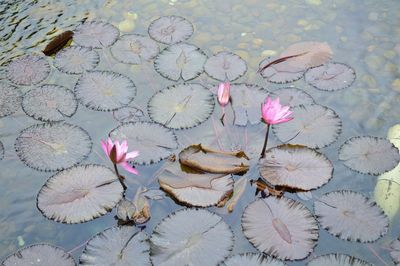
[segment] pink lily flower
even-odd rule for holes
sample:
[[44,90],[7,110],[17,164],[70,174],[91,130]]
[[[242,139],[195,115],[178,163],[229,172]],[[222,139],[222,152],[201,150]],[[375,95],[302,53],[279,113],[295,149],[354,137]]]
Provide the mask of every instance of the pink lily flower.
[[222,107],[226,106],[229,102],[230,98],[230,83],[228,82],[223,82],[225,83],[220,83],[218,89],[218,96],[217,98],[219,103]]
[[125,140],[120,144],[118,140],[116,140],[113,144],[113,142],[110,137],[109,139],[108,137],[107,142],[101,140],[101,145],[103,150],[113,163],[115,165],[119,164],[120,165],[127,171],[136,175],[138,175],[139,174],[137,170],[131,166],[128,162],[128,160],[132,159],[138,156],[139,155],[139,151],[133,151],[128,153],[128,145],[126,140]]
[[283,123],[289,121],[293,119],[294,118],[289,116],[293,113],[289,110],[291,106],[281,106],[279,96],[277,99],[273,100],[268,96],[265,101],[262,105],[262,117],[265,123],[270,124],[268,125]]

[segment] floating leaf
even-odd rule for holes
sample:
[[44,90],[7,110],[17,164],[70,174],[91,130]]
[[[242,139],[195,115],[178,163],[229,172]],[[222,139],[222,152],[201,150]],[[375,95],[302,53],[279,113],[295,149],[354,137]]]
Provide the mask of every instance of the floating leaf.
[[148,29],[148,32],[151,38],[159,42],[166,44],[174,44],[186,40],[190,38],[194,31],[193,25],[189,21],[182,17],[178,16],[163,16],[151,22],[151,23]]
[[134,227],[128,226],[124,226],[120,227],[111,227],[99,233],[89,240],[80,258],[80,265],[102,265],[125,266],[134,266],[151,265],[149,251],[150,247],[148,237],[146,233]]
[[245,61],[239,56],[235,54],[228,52],[219,52],[213,56],[208,59],[205,64],[204,67],[205,72],[211,77],[217,80],[222,81],[233,81],[239,78],[245,74],[247,70],[247,66]]
[[17,251],[12,255],[8,257],[3,261],[1,265],[8,266],[23,266],[27,265],[34,266],[75,266],[76,264],[72,256],[61,248],[47,244],[34,244],[21,249]]
[[400,149],[400,124],[397,124],[389,128],[387,135],[387,139],[396,147]]
[[292,110],[294,119],[287,123],[278,124],[273,126],[273,130],[275,134],[279,139],[281,141],[285,143],[305,145],[311,148],[320,148],[328,146],[336,140],[341,132],[341,128],[342,124],[340,119],[334,111],[324,106],[314,104],[312,105],[294,107]]
[[111,138],[121,140],[127,140],[130,146],[135,147],[135,149],[140,151],[140,156],[136,157],[132,162],[138,164],[147,164],[156,163],[170,156],[178,146],[176,138],[173,132],[166,128],[158,124],[145,122],[138,122],[134,123],[126,123],[112,130],[110,133]]
[[0,118],[3,117],[11,115],[17,111],[20,106],[22,101],[22,97],[19,89],[18,88],[11,85],[5,84],[7,83],[0,82]]
[[305,74],[305,81],[309,84],[318,89],[326,91],[334,91],[344,89],[352,85],[356,77],[355,72],[353,69],[345,64],[339,63],[332,63],[332,62],[324,65],[309,69]]
[[307,266],[372,266],[374,265],[367,262],[357,258],[348,255],[335,253],[337,254],[329,254],[316,257],[307,263]]
[[[395,217],[398,212],[400,208],[400,183],[390,180],[381,177],[377,181],[374,191],[374,198],[378,205],[382,208],[384,212],[389,218],[391,221]],[[397,178],[400,178],[398,175]]]
[[246,188],[248,181],[247,177],[243,176],[240,179],[234,182],[234,187],[231,199],[229,201],[227,204],[227,208],[228,212],[233,212],[233,210],[240,198],[244,192]]
[[0,141],[0,162],[3,158],[4,160],[5,152],[5,151],[3,143]]
[[180,79],[187,81],[195,78],[199,76],[203,71],[203,66],[207,58],[203,51],[199,48],[193,45],[184,43],[180,43],[169,46],[159,53],[155,59],[154,64],[155,70],[162,76],[168,79],[176,81]]
[[347,140],[342,146],[339,151],[339,160],[343,161],[344,164],[351,169],[366,174],[379,175],[392,169],[400,162],[400,157],[399,150],[390,142],[386,139],[368,136],[361,137],[353,137]]
[[77,27],[74,33],[73,41],[79,45],[84,47],[93,48],[103,48],[108,47],[115,43],[119,36],[119,30],[114,26],[108,23],[104,22],[94,21],[86,22]]
[[113,115],[114,119],[121,123],[138,122],[142,120],[145,116],[145,115],[142,110],[141,110],[137,108],[128,106],[125,106],[113,111]]
[[136,94],[136,88],[134,83],[127,77],[118,73],[107,71],[94,71],[85,73],[80,77],[75,86],[75,93],[79,101],[88,108],[98,111],[113,111],[127,105],[132,101]]
[[393,260],[396,264],[396,265],[400,265],[400,239],[393,240],[390,246],[392,250],[390,253],[390,255]]
[[143,196],[148,199],[155,200],[161,200],[165,198],[165,194],[162,190],[158,189],[145,189],[142,193]]
[[69,30],[63,32],[55,37],[48,43],[43,51],[42,51],[45,55],[50,56],[57,53],[59,51],[72,40],[73,34],[73,32]]
[[261,176],[270,184],[274,186],[305,191],[318,188],[328,182],[332,178],[333,170],[333,166],[329,159],[322,154],[316,151],[304,146],[283,145],[267,150],[264,158],[260,159],[259,166]]
[[100,59],[99,54],[95,51],[89,48],[77,46],[72,46],[67,48],[60,51],[56,56],[54,62],[54,66],[60,71],[67,74],[80,74],[86,71],[94,70],[98,64]]
[[260,111],[261,105],[264,101],[268,94],[267,92],[260,87],[256,85],[248,84],[232,84],[230,89],[231,95],[231,101],[235,116],[235,120],[234,121],[235,125],[246,126],[248,121],[253,125],[261,122],[261,116]]
[[241,254],[238,254],[230,257],[226,259],[223,263],[219,264],[221,266],[283,266],[287,265],[285,263],[268,256],[264,256],[263,254],[253,253],[245,253]]
[[121,199],[123,194],[123,189],[116,175],[110,169],[100,165],[81,165],[60,172],[49,178],[38,194],[37,201],[37,205],[40,211],[48,218],[57,222],[68,223],[79,223],[92,220],[105,214],[116,206]]
[[124,222],[127,222],[131,220],[133,216],[136,211],[136,208],[132,201],[128,200],[124,198],[117,204],[116,214],[117,214],[118,219]]
[[301,105],[310,105],[314,103],[312,96],[302,90],[299,89],[294,87],[286,87],[288,88],[283,88],[277,89],[271,92],[270,95],[273,99],[279,97],[281,105],[288,105],[292,107],[298,106]]
[[156,122],[164,125],[169,128],[176,129],[190,128],[199,125],[210,117],[214,109],[214,99],[212,93],[201,85],[193,83],[184,83],[171,86],[156,93],[150,100],[148,104],[148,112],[152,120]]
[[260,71],[261,76],[268,82],[277,83],[287,83],[292,82],[298,80],[303,77],[305,70],[290,66],[288,62],[285,61],[277,64],[271,64],[276,61],[275,59],[267,58],[260,62],[260,70],[264,66],[270,66]]
[[148,201],[147,198],[142,195],[146,190],[144,187],[139,187],[137,190],[133,203],[136,209],[132,217],[132,219],[135,223],[136,224],[142,224],[147,222],[150,218],[151,217],[150,212],[150,206]]
[[78,103],[73,92],[66,88],[62,86],[54,85],[42,85],[42,86],[34,88],[29,91],[24,95],[22,103],[22,107],[25,113],[35,119],[46,122],[55,121],[61,121],[74,115],[78,107]]
[[91,138],[85,130],[77,126],[68,123],[56,122],[58,123],[44,124],[38,124],[27,128],[22,131],[16,140],[15,145],[16,152],[19,157],[27,166],[40,171],[57,171],[65,169],[75,165],[87,158],[91,151],[92,145]]
[[159,47],[153,40],[146,36],[137,34],[128,34],[120,37],[120,38],[111,48],[111,52],[114,58],[118,61],[122,63],[131,64],[142,64],[142,61],[148,61],[152,59],[157,55],[159,51]]
[[45,80],[49,76],[50,72],[50,66],[48,62],[43,57],[30,55],[25,55],[19,57],[15,59],[8,65],[6,69],[7,73],[7,78],[15,84],[20,85],[32,85],[37,84]]
[[151,250],[151,259],[154,265],[190,265],[194,266],[203,265],[215,265],[229,255],[233,247],[234,236],[228,225],[225,223],[221,217],[206,210],[198,209],[184,209],[175,212],[161,221],[155,228],[150,239],[151,243],[150,252]]
[[158,176],[158,180],[161,188],[171,195],[180,202],[187,205],[193,206],[206,207],[216,205],[222,207],[232,194],[233,186],[233,180],[230,175],[222,174],[216,174],[206,173],[202,174],[196,173],[191,173],[183,171],[178,163],[170,163]]
[[315,208],[315,214],[322,227],[326,229],[330,233],[344,240],[367,242],[375,241],[386,233],[388,229],[388,219],[380,208],[373,202],[359,193],[351,191],[336,191],[325,194],[318,199],[314,204]]
[[242,151],[229,152],[214,150],[204,147],[200,144],[196,145],[192,145],[182,150],[179,154],[179,159],[180,163],[190,168],[192,168],[200,172],[216,173],[227,174],[233,174],[244,173],[248,171],[249,167],[249,159],[246,154]]
[[244,234],[247,238],[259,251],[283,260],[296,260],[305,258],[312,252],[318,238],[318,225],[312,213],[302,204],[291,199],[285,198],[268,197],[264,199],[258,199],[247,206],[243,214],[242,221],[242,226]]

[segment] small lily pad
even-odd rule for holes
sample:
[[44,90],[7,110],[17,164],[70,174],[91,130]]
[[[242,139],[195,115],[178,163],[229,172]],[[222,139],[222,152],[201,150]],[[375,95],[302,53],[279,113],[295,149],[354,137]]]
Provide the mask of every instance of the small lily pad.
[[128,34],[120,37],[120,38],[111,48],[111,52],[114,58],[118,61],[122,63],[129,64],[142,64],[143,61],[148,61],[154,58],[159,52],[159,48],[155,41],[146,36],[137,34]]
[[3,117],[11,115],[17,111],[21,104],[22,100],[21,92],[18,88],[11,85],[5,84],[7,83],[0,82],[0,118]]
[[136,211],[136,208],[132,201],[128,200],[124,198],[117,204],[116,214],[119,220],[124,221],[122,222],[127,222],[131,220],[132,220],[133,215]]
[[189,39],[192,35],[194,31],[193,25],[186,19],[182,17],[178,16],[164,16],[152,21],[148,29],[148,32],[151,38],[157,41],[168,45],[173,44]]
[[113,111],[113,115],[114,119],[121,123],[138,122],[143,120],[145,116],[144,112],[141,110],[137,108],[128,106],[125,106]]
[[205,64],[204,67],[205,72],[211,77],[217,80],[222,81],[233,81],[239,78],[245,74],[247,70],[247,65],[245,61],[239,56],[235,54],[228,52],[219,52],[213,56],[208,59]]
[[151,217],[150,210],[150,205],[148,200],[143,194],[146,190],[144,187],[140,186],[137,190],[135,196],[133,200],[133,203],[135,207],[135,211],[132,216],[132,220],[137,224],[143,224],[147,222]]
[[60,71],[67,74],[80,74],[86,71],[94,70],[98,64],[100,59],[99,54],[95,51],[89,48],[77,46],[72,46],[67,48],[66,48],[57,53],[54,62],[54,66]]
[[219,266],[283,266],[287,265],[284,262],[280,261],[268,256],[264,256],[263,254],[251,253],[245,253],[243,254],[238,254],[230,257],[226,259],[223,263],[219,264]]
[[288,105],[292,107],[295,107],[301,105],[309,105],[314,104],[314,100],[311,95],[310,95],[302,90],[299,89],[294,87],[289,87],[285,88],[280,88],[275,90],[270,93],[271,98],[275,98],[279,97],[281,105]]
[[115,43],[119,36],[119,30],[114,26],[110,24],[105,22],[95,21],[86,22],[77,27],[75,31],[74,30],[74,35],[73,40],[79,45],[84,47],[93,48],[103,48],[108,47]]
[[372,266],[374,265],[367,262],[357,258],[345,254],[341,254],[335,253],[337,254],[329,254],[315,257],[312,260],[307,263],[307,266]]
[[8,65],[6,69],[7,73],[7,78],[15,84],[20,85],[24,85],[28,86],[37,84],[43,81],[49,76],[50,72],[50,66],[46,59],[42,58],[44,57],[29,55],[25,55],[19,57],[15,59]]
[[262,66],[271,65],[260,72],[261,76],[267,81],[272,83],[276,83],[280,84],[293,82],[302,78],[304,74],[305,70],[290,66],[288,62],[283,62],[275,64],[271,64],[276,60],[271,58],[267,58],[260,62],[260,69]]

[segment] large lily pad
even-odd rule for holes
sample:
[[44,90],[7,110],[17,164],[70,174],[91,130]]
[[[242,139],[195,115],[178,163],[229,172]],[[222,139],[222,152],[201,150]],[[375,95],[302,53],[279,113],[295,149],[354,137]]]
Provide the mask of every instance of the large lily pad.
[[165,218],[156,226],[150,239],[151,243],[151,259],[154,265],[174,266],[177,265],[190,265],[194,266],[207,265],[215,265],[228,256],[233,247],[234,236],[228,225],[225,223],[221,217],[206,210],[186,209],[176,212]]
[[207,147],[204,147],[200,144],[196,145],[192,145],[186,148],[179,153],[179,159],[180,163],[186,166],[197,170],[201,172],[228,174],[235,174],[247,172],[249,168],[249,159],[243,151],[229,152],[220,151],[211,149]]
[[187,81],[195,78],[199,76],[203,71],[203,66],[207,58],[204,52],[197,47],[193,45],[185,43],[180,43],[169,46],[162,51],[158,55],[155,59],[154,64],[155,70],[162,76],[168,79],[176,81],[180,79]]
[[243,214],[242,221],[243,233],[247,238],[259,251],[283,260],[298,260],[307,257],[313,250],[318,238],[318,227],[317,222],[310,211],[302,204],[291,199],[285,198],[268,197],[263,199],[258,199],[247,206]]
[[283,262],[275,259],[271,257],[262,255],[263,254],[251,253],[245,253],[243,254],[238,254],[230,257],[226,259],[223,263],[219,264],[221,266],[284,266],[287,265]]
[[169,128],[177,129],[190,128],[198,125],[208,119],[211,115],[214,109],[214,99],[212,93],[201,85],[193,83],[186,84],[180,84],[172,86],[162,90],[154,95],[150,100],[148,104],[148,112],[152,120],[156,122],[164,125]]
[[303,146],[281,145],[267,151],[264,158],[260,160],[259,165],[261,176],[270,184],[275,186],[307,191],[308,190],[315,189],[326,183],[332,178],[333,170],[333,164],[322,154],[309,148]]
[[21,92],[18,88],[11,85],[5,84],[7,83],[0,82],[0,118],[3,117],[11,115],[17,111],[21,104],[22,100]]
[[307,146],[311,148],[321,148],[329,145],[335,141],[341,132],[341,120],[333,110],[323,106],[314,104],[305,106],[301,105],[293,108],[293,120],[287,123],[277,124],[273,126],[273,131],[278,138],[283,142],[293,144],[298,144]]
[[119,140],[127,140],[130,146],[140,151],[140,155],[133,159],[132,163],[141,164],[147,164],[156,163],[170,156],[178,146],[176,137],[172,131],[158,124],[145,122],[137,122],[135,123],[128,123],[121,125],[110,132],[110,137]]
[[177,43],[186,40],[190,38],[194,31],[193,25],[186,19],[179,16],[175,16],[164,16],[152,21],[148,29],[148,34],[149,32],[150,37],[157,41],[168,45]]
[[89,21],[91,22],[86,22],[77,27],[75,31],[74,30],[74,35],[73,40],[79,45],[84,47],[95,48],[103,48],[108,47],[115,43],[119,36],[119,30],[114,26],[110,24],[105,22],[95,21]]
[[137,34],[128,34],[120,37],[120,38],[111,48],[111,53],[115,59],[122,63],[131,64],[140,64],[144,61],[148,61],[155,57],[159,53],[159,48],[155,41],[146,36]]
[[326,229],[330,233],[344,240],[367,242],[375,241],[386,233],[388,229],[389,221],[382,211],[375,203],[359,193],[351,191],[334,191],[321,196],[318,200],[314,202],[315,210],[315,214],[322,227]]
[[151,265],[149,252],[150,246],[147,234],[139,229],[131,226],[123,226],[121,227],[111,227],[99,233],[89,240],[80,258],[80,265],[102,265],[125,266],[134,266]]
[[204,66],[204,69],[209,76],[217,80],[222,81],[233,81],[237,79],[245,74],[247,70],[247,66],[245,61],[239,56],[235,54],[228,52],[219,52],[207,60]]
[[316,257],[307,263],[307,266],[372,266],[374,265],[367,262],[357,258],[345,254],[341,254],[335,253],[337,254],[329,254],[321,256]]
[[34,85],[40,83],[48,77],[50,73],[50,66],[46,59],[42,58],[44,57],[29,55],[25,55],[19,57],[15,59],[8,65],[6,70],[8,79],[15,84],[20,85]]
[[100,165],[81,165],[60,172],[49,178],[38,194],[37,203],[39,210],[48,218],[58,222],[69,223],[79,223],[89,221],[105,214],[112,209],[121,199],[124,191],[116,175],[110,169]]
[[54,66],[60,71],[69,74],[80,74],[86,71],[94,70],[98,64],[100,59],[99,54],[95,51],[89,48],[77,46],[72,46],[67,48],[66,48],[57,53],[54,62]]
[[292,107],[298,106],[301,105],[310,105],[314,103],[312,96],[302,90],[299,89],[294,87],[288,87],[284,88],[280,88],[275,90],[270,93],[271,98],[275,98],[279,97],[281,105],[288,105]]

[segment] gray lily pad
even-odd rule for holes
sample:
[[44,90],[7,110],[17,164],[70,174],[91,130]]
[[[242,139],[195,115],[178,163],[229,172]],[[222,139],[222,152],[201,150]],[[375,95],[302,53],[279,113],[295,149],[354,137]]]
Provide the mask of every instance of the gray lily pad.
[[238,254],[230,257],[226,259],[223,263],[219,264],[221,266],[283,266],[287,265],[283,262],[268,256],[264,256],[263,254],[251,253],[246,253],[242,254]]
[[294,87],[289,87],[285,88],[280,88],[275,90],[270,93],[271,98],[275,98],[279,97],[281,105],[288,105],[292,107],[298,106],[301,105],[310,105],[314,103],[314,100],[311,95],[310,95],[302,90],[299,89]]
[[144,61],[148,61],[155,57],[159,53],[159,48],[155,41],[146,36],[137,34],[128,34],[120,37],[120,38],[111,48],[111,52],[114,58],[118,61],[122,63],[131,64],[140,64]]
[[8,65],[6,69],[7,73],[7,78],[15,84],[20,85],[34,85],[40,83],[48,77],[50,73],[50,66],[46,59],[42,58],[44,57],[29,55],[25,55],[19,57],[15,59]]
[[199,84],[191,83],[180,84],[169,87],[158,92],[151,98],[148,104],[148,112],[152,120],[156,122],[164,125],[169,128],[176,129],[190,128],[198,125],[202,123],[210,117],[214,109],[214,98],[211,92]]
[[125,266],[134,266],[151,265],[149,251],[149,243],[147,234],[139,229],[131,226],[123,226],[121,227],[111,227],[99,233],[89,240],[80,258],[80,265],[102,265]]
[[5,84],[7,83],[0,82],[0,118],[3,117],[11,115],[17,111],[21,104],[22,100],[21,92],[18,88],[11,85]]
[[54,62],[54,66],[60,71],[67,74],[80,74],[86,71],[94,70],[98,64],[100,59],[99,54],[95,51],[89,48],[77,46],[71,46],[64,49],[57,53]]
[[395,239],[397,240],[392,241],[390,245],[390,247],[392,248],[392,252],[391,250],[390,255],[394,262],[398,265],[400,264],[400,239]]
[[337,254],[329,254],[316,257],[307,263],[307,266],[373,266],[373,264],[367,262],[357,258],[345,254],[341,254],[335,253]]
[[189,21],[182,17],[178,16],[163,16],[153,21],[148,28],[148,32],[151,38],[159,42],[166,44],[173,44],[189,39],[192,35],[194,31],[193,25]]
[[[296,67],[290,66],[287,61],[272,65],[265,69],[260,72],[261,76],[267,81],[273,83],[278,83],[280,84],[293,82],[302,78],[304,74],[305,70],[304,69],[300,69]],[[260,67],[271,63],[276,59],[267,58],[260,62]]]
[[185,43],[180,43],[169,46],[159,53],[155,59],[154,64],[155,70],[162,76],[166,78],[174,81],[178,81],[180,79],[187,81],[195,78],[199,76],[203,71],[203,66],[207,58],[204,52],[197,47],[193,45]]
[[124,107],[118,109],[114,111],[113,110],[113,115],[114,119],[121,123],[138,122],[143,120],[145,116],[144,112],[141,110],[137,108],[128,106],[124,106]]
[[136,212],[136,208],[132,201],[128,200],[124,198],[117,204],[117,208],[116,213],[119,220],[126,222],[132,220],[132,218],[135,212]]
[[119,31],[116,27],[111,24],[105,22],[95,21],[86,22],[77,27],[74,32],[73,40],[79,45],[84,47],[93,48],[103,48],[108,47],[115,43],[119,36]]
[[233,81],[239,78],[245,74],[247,70],[247,65],[245,61],[239,56],[235,54],[228,52],[219,52],[213,56],[208,59],[205,64],[204,67],[205,72],[211,77],[217,80],[222,81]]

